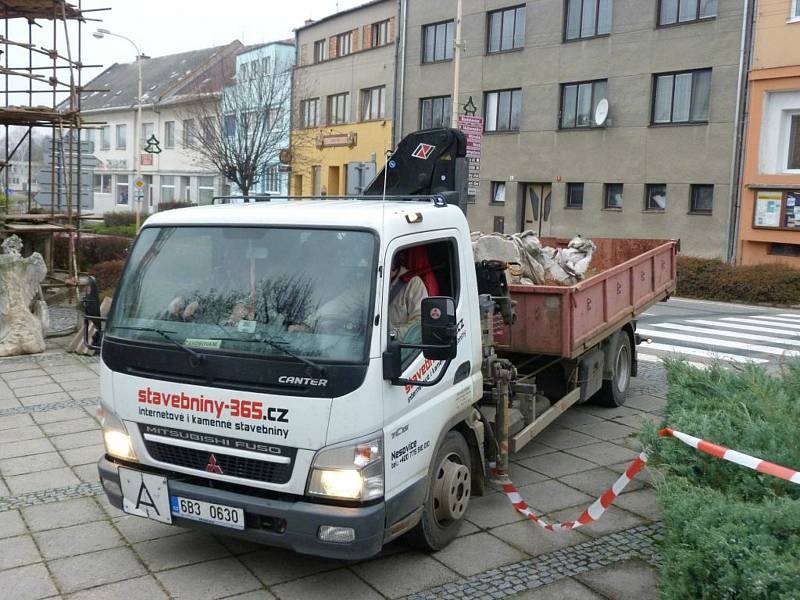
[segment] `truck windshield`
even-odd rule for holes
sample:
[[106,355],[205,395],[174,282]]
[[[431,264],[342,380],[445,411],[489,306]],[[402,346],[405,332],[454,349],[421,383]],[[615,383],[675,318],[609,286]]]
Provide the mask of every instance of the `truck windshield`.
[[205,353],[243,353],[285,358],[291,354],[319,361],[364,362],[367,350],[366,335],[371,314],[375,259],[375,237],[365,231],[263,227],[205,227],[184,226],[143,228],[130,257],[105,334],[111,337],[139,341],[165,343],[162,331],[179,344]]

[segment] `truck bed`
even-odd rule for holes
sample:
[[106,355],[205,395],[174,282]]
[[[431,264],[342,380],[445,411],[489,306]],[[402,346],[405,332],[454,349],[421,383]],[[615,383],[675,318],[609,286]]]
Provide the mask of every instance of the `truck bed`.
[[[566,358],[576,358],[657,302],[667,299],[676,289],[676,264],[679,240],[666,240],[592,238],[598,248],[590,268],[597,273],[573,286],[509,285],[512,300],[516,301],[516,322],[496,332],[497,350],[516,353],[560,356]],[[542,244],[552,246],[566,246],[569,240],[542,238]]]

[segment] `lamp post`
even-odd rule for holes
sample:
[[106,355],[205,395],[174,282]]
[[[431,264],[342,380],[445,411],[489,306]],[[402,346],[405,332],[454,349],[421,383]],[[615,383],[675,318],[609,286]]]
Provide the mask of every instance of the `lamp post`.
[[[138,69],[138,82],[136,122],[134,128],[134,178],[137,179],[141,176],[141,165],[139,144],[139,137],[142,125],[142,54],[136,43],[128,37],[118,34],[112,32],[107,29],[99,28],[92,35],[97,39],[102,39],[106,36],[116,37],[127,41],[133,46],[136,52],[136,61]],[[140,203],[138,198],[134,198],[135,206],[136,232],[138,232],[141,220],[141,210]],[[133,181],[129,182],[128,193],[130,198]]]

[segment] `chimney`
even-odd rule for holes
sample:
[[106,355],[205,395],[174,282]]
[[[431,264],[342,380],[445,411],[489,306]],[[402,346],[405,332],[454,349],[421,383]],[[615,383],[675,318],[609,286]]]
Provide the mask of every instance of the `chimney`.
[[308,26],[314,23],[314,20],[312,19],[306,19],[304,23],[304,26]]

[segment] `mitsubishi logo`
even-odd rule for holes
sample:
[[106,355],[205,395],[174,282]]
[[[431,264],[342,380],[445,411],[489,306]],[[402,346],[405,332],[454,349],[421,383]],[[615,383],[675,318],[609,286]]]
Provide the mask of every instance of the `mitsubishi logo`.
[[213,453],[209,455],[209,460],[205,470],[208,472],[218,474],[223,474],[222,468],[218,465],[217,460]]
[[435,148],[435,146],[428,144],[424,143],[420,143],[411,155],[413,157],[425,160],[427,160],[430,155]]

